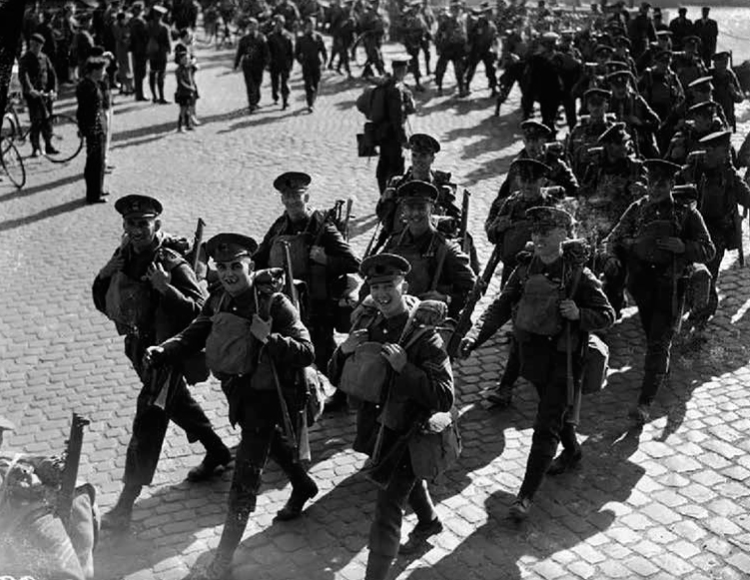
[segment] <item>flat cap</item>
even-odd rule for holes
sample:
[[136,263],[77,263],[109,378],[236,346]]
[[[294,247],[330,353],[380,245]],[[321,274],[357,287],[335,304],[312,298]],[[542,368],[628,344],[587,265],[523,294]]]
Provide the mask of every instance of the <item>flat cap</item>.
[[714,112],[718,109],[718,103],[714,101],[710,100],[706,100],[696,104],[690,107],[687,112],[689,116],[698,115],[702,115],[713,116]]
[[517,172],[517,174],[522,180],[529,181],[535,181],[545,177],[550,173],[550,167],[543,163],[534,159],[526,158],[516,159],[511,165],[509,170],[512,172]]
[[666,160],[657,158],[644,160],[644,166],[648,173],[648,177],[649,181],[657,181],[665,179],[674,179],[676,173],[680,170],[681,166]]
[[162,214],[163,208],[162,204],[155,198],[148,196],[135,194],[131,194],[120,198],[115,202],[115,208],[124,218],[139,217],[156,217]]
[[553,133],[552,129],[540,122],[535,120],[526,120],[521,123],[520,127],[526,138],[541,138],[539,137],[547,138],[551,137]]
[[285,172],[277,177],[273,183],[273,187],[281,193],[294,193],[298,192],[302,193],[306,192],[312,180],[311,176],[309,174],[302,172]]
[[220,233],[208,240],[206,244],[206,253],[216,262],[228,262],[243,256],[252,256],[257,249],[258,245],[256,241],[252,238],[241,234],[231,233]]
[[732,132],[729,130],[723,130],[719,131],[713,132],[698,140],[701,145],[712,147],[715,146],[720,146],[727,145],[730,143]]
[[590,88],[584,92],[584,99],[603,99],[607,100],[611,99],[612,93],[606,89],[598,88]]
[[391,64],[392,68],[407,67],[411,61],[411,57],[407,55],[400,55],[394,56],[391,60]]
[[6,430],[11,431],[15,430],[15,424],[4,416],[0,415],[0,432]]
[[399,255],[386,253],[382,253],[365,258],[362,262],[360,268],[360,273],[367,283],[371,284],[376,283],[388,282],[400,277],[406,276],[411,270],[411,265],[406,259]]
[[437,200],[439,193],[437,188],[431,183],[417,180],[413,180],[405,183],[399,187],[396,193],[399,199],[406,202],[411,201],[419,201],[433,203]]
[[439,143],[436,139],[429,135],[424,133],[415,133],[409,139],[409,144],[412,150],[426,152],[435,154],[440,151],[441,148]]
[[559,228],[570,229],[574,222],[573,216],[566,211],[555,207],[543,206],[537,206],[527,209],[525,213],[526,217],[531,223],[531,230],[546,230],[554,228]]
[[629,140],[630,136],[627,131],[626,124],[624,123],[615,123],[601,134],[597,139],[597,143],[604,145],[605,144],[620,144]]
[[712,76],[703,76],[705,77],[700,77],[689,83],[687,88],[692,90],[692,89],[704,91],[712,90],[713,88],[712,80],[713,80]]
[[38,33],[35,33],[31,35],[31,40],[32,40],[41,44],[45,44],[45,38],[42,34]]

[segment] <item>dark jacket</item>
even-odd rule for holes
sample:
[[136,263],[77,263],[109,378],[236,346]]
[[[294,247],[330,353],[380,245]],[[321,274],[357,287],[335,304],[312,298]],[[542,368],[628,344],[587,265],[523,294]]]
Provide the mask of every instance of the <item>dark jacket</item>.
[[103,111],[104,103],[104,97],[100,84],[87,77],[83,77],[79,82],[76,88],[77,108],[76,114],[79,130],[86,137],[103,133],[103,129],[101,116]]
[[293,36],[285,29],[280,32],[273,31],[267,38],[271,70],[281,71],[286,70],[291,71],[294,61],[294,45]]
[[234,69],[242,64],[243,68],[248,68],[258,70],[265,68],[270,59],[268,43],[265,36],[259,32],[253,35],[247,34],[240,39],[234,61]]

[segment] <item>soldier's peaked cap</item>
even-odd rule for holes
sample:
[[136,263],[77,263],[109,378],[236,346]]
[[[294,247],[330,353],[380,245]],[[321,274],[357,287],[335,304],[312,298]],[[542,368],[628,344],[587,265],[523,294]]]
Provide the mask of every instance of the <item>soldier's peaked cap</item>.
[[391,281],[399,277],[403,277],[409,273],[411,269],[410,263],[404,258],[398,255],[385,253],[381,253],[364,259],[361,264],[360,269],[360,273],[365,280],[370,284]]
[[548,137],[552,136],[553,132],[547,125],[535,120],[526,120],[521,123],[520,127],[524,134],[527,138],[542,137]]
[[690,35],[683,38],[683,43],[686,44],[692,43],[699,44],[701,43],[701,39],[697,36],[693,35]]
[[160,14],[165,14],[169,11],[164,6],[158,5],[154,5],[151,9]]
[[674,179],[676,173],[680,170],[681,166],[666,160],[657,158],[644,160],[644,166],[648,172],[649,180],[657,180],[661,178],[665,178]]
[[730,56],[730,52],[728,51],[722,51],[715,53],[712,58],[714,60],[728,60]]
[[701,115],[712,116],[718,107],[718,103],[714,101],[710,100],[706,100],[696,104],[692,106],[688,109],[688,115],[690,116],[698,114]]
[[547,176],[550,171],[550,167],[543,163],[534,159],[526,158],[522,158],[514,161],[511,165],[510,170],[518,172],[518,174],[523,180],[535,181]]
[[0,432],[4,431],[6,430],[11,431],[15,430],[15,426],[13,422],[1,415],[0,416]]
[[531,223],[531,229],[540,229],[559,228],[570,229],[574,222],[573,216],[566,211],[558,208],[546,206],[536,206],[527,209],[525,213],[526,217]]
[[309,174],[302,172],[285,172],[277,177],[273,183],[275,189],[282,193],[302,192],[306,192],[312,180],[311,176]]
[[706,146],[718,146],[730,144],[729,143],[731,139],[732,132],[728,130],[721,130],[709,134],[699,140],[699,144]]
[[605,44],[600,44],[595,47],[594,53],[597,55],[604,52],[613,53],[614,51],[613,47],[610,46]]
[[412,180],[405,183],[398,188],[397,192],[397,196],[404,201],[420,201],[433,203],[437,200],[439,193],[437,188],[432,184],[428,182],[416,180]]
[[712,81],[713,80],[711,76],[703,76],[705,77],[700,77],[689,83],[688,86],[689,89],[693,89],[708,90],[713,88]]
[[124,218],[137,217],[156,217],[162,214],[163,208],[162,204],[155,198],[148,196],[135,194],[131,194],[118,199],[115,203],[115,208]]
[[41,44],[45,44],[45,38],[42,34],[38,33],[33,33],[30,39]]
[[600,135],[596,141],[600,144],[609,144],[622,143],[630,139],[630,137],[626,129],[625,123],[615,123]]
[[681,203],[686,204],[697,201],[699,196],[697,187],[693,184],[675,185],[672,190],[672,195],[675,200]]
[[256,241],[251,237],[235,233],[221,233],[212,237],[206,244],[206,253],[217,262],[228,262],[244,256],[252,256],[257,249],[258,245]]
[[634,80],[634,76],[630,70],[617,70],[607,75],[606,78],[607,82],[617,84],[626,83],[630,80]]
[[611,99],[612,93],[608,90],[600,88],[590,88],[584,92],[584,98],[588,99],[592,97],[597,97],[603,99]]
[[409,139],[409,144],[413,150],[430,152],[434,154],[441,150],[440,143],[430,135],[422,133],[418,133],[412,135]]
[[411,57],[407,55],[398,55],[400,56],[392,57],[391,64],[393,68],[402,67],[407,67],[411,61]]
[[661,36],[666,37],[672,37],[673,35],[672,31],[668,30],[659,30],[655,32],[657,37]]

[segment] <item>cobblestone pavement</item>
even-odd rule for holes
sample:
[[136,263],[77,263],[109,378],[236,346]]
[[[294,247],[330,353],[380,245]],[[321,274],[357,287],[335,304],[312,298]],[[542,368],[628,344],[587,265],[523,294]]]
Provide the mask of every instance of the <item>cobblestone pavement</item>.
[[[397,561],[398,578],[428,579],[621,578],[741,579],[750,577],[750,370],[747,341],[750,325],[743,289],[750,283],[750,270],[737,267],[735,254],[728,257],[721,284],[723,300],[708,343],[700,351],[677,350],[671,380],[658,396],[654,419],[641,431],[630,431],[625,409],[635,401],[641,375],[643,339],[632,307],[609,333],[612,355],[608,387],[585,400],[581,429],[585,459],[582,470],[546,481],[527,525],[515,526],[505,515],[522,479],[530,443],[536,398],[527,384],[519,386],[512,408],[496,412],[483,407],[481,390],[493,384],[505,362],[507,349],[501,336],[455,370],[464,448],[463,458],[434,490],[445,529],[425,552]],[[138,385],[112,324],[92,308],[89,285],[118,242],[121,221],[111,205],[85,206],[81,157],[64,167],[29,159],[29,184],[20,193],[0,183],[0,393],[2,411],[20,425],[8,444],[37,454],[62,450],[72,410],[89,416],[81,475],[98,485],[101,508],[108,509],[116,500]],[[272,105],[266,88],[259,113],[246,116],[241,76],[231,72],[229,51],[201,50],[199,112],[204,124],[194,133],[175,134],[177,107],[125,102],[118,104],[112,157],[117,169],[107,181],[113,199],[128,193],[152,194],[163,200],[165,230],[190,236],[199,215],[207,221],[207,237],[225,229],[261,236],[282,207],[271,182],[282,170],[301,169],[314,174],[313,199],[325,209],[337,198],[354,198],[354,245],[362,252],[374,223],[375,163],[356,157],[355,135],[363,120],[352,104],[362,85],[326,71],[315,114],[306,114],[299,71],[294,74],[292,108],[285,112]],[[374,505],[374,488],[359,472],[364,458],[351,450],[354,415],[329,416],[312,431],[313,475],[322,489],[300,521],[274,524],[271,519],[290,493],[276,466],[269,466],[259,502],[235,561],[235,579],[361,579],[364,574],[367,536]],[[230,474],[210,483],[189,486],[183,480],[187,470],[201,460],[200,450],[170,426],[154,485],[138,500],[131,534],[103,537],[97,552],[97,579],[177,579],[219,542]],[[411,130],[432,132],[446,144],[436,163],[473,191],[471,222],[483,259],[490,254],[481,234],[482,219],[519,144],[517,92],[498,118],[490,118],[492,104],[478,74],[469,100],[423,92]],[[235,445],[239,435],[228,426],[224,398],[214,380],[193,389],[224,438]],[[745,107],[738,114],[746,130],[750,114]],[[403,528],[405,534],[416,521],[410,513]]]

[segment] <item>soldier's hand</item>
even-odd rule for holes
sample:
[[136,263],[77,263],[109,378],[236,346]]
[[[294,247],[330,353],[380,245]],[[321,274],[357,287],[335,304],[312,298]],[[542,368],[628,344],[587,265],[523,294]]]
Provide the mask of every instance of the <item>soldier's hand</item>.
[[312,246],[309,256],[311,260],[319,264],[324,265],[328,264],[328,257],[324,249],[320,246]]
[[418,297],[422,300],[436,300],[441,302],[448,303],[448,296],[442,293],[433,290],[422,294]]
[[576,304],[573,300],[569,299],[561,300],[560,307],[560,312],[563,317],[569,320],[579,320],[580,316],[580,311]]
[[657,239],[657,247],[660,249],[671,252],[677,254],[681,254],[685,252],[685,244],[680,238],[676,237],[668,237],[668,238]]
[[164,347],[159,346],[152,346],[147,348],[144,354],[143,359],[143,363],[145,367],[149,368],[155,366],[159,366],[165,362],[166,355]]
[[115,272],[121,271],[124,266],[124,257],[118,252],[111,258],[99,272],[98,276],[102,278],[108,278],[112,276]]
[[406,365],[407,361],[407,357],[406,353],[402,347],[396,344],[389,343],[385,343],[381,350],[381,354],[396,372],[400,373]]
[[494,230],[499,233],[503,232],[509,228],[512,224],[510,216],[498,216],[494,221],[492,226]]
[[148,268],[145,275],[142,279],[144,280],[148,280],[159,293],[164,293],[168,287],[171,280],[171,274],[165,270],[160,263],[152,263]]
[[252,335],[256,337],[261,343],[266,343],[271,332],[272,320],[264,321],[258,314],[254,314],[250,328]]
[[458,358],[463,359],[468,358],[475,349],[475,340],[471,338],[463,338],[460,343],[458,353]]
[[346,339],[340,346],[340,348],[343,354],[348,355],[353,353],[359,345],[367,341],[369,337],[369,333],[367,329],[359,329],[350,333]]

